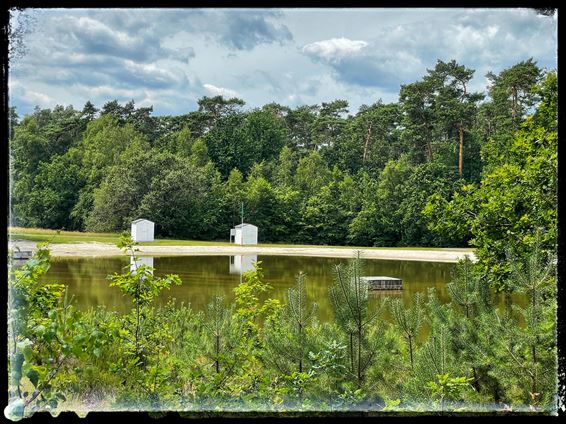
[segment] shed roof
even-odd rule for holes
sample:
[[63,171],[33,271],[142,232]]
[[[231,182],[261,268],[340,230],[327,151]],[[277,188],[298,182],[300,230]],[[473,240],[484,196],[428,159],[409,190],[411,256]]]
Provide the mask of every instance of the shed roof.
[[243,224],[239,224],[234,227],[237,228],[241,228],[247,226],[249,226],[257,228],[255,225],[247,223],[241,223]]
[[381,276],[363,276],[365,277],[360,277],[361,279],[373,281],[373,280],[390,281],[400,281],[401,279],[395,277]]
[[138,223],[144,221],[148,222],[153,223],[152,221],[145,219],[137,219],[131,222],[134,223]]

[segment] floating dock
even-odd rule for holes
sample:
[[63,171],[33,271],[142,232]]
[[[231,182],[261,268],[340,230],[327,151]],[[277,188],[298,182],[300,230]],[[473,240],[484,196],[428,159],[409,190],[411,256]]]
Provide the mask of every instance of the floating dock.
[[33,255],[33,251],[23,250],[14,250],[12,254],[13,259],[16,260],[25,260],[30,259]]
[[367,276],[365,277],[361,277],[361,279],[368,282],[368,290],[402,290],[402,280],[398,278],[383,276]]

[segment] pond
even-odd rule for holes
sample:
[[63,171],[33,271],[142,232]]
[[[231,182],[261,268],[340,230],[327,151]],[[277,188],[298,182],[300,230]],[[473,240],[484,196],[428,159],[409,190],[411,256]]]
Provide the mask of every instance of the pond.
[[[155,268],[155,275],[178,274],[183,283],[163,292],[157,303],[164,304],[173,297],[179,302],[190,303],[193,309],[200,310],[216,295],[222,295],[228,303],[234,300],[233,290],[241,280],[243,272],[251,267],[254,261],[261,261],[265,281],[269,282],[274,288],[268,296],[284,301],[287,289],[294,286],[296,275],[301,271],[306,274],[306,289],[309,300],[317,303],[317,315],[320,321],[333,320],[333,314],[328,289],[333,284],[333,267],[339,263],[347,264],[348,259],[295,256],[241,255],[235,256],[201,256],[141,257],[139,261]],[[131,261],[126,257],[69,258],[53,257],[50,269],[44,278],[43,282],[59,282],[67,285],[69,294],[74,296],[74,303],[81,311],[102,304],[111,310],[126,312],[131,306],[130,299],[122,295],[118,287],[109,287],[107,276],[116,272],[123,272],[123,268],[130,266]],[[370,307],[378,304],[378,299],[384,296],[402,298],[409,303],[416,292],[426,294],[428,287],[435,287],[442,302],[450,301],[446,285],[449,281],[456,265],[452,263],[443,263],[368,259],[363,261],[364,270],[363,275],[396,277],[403,280],[403,290],[370,292]]]

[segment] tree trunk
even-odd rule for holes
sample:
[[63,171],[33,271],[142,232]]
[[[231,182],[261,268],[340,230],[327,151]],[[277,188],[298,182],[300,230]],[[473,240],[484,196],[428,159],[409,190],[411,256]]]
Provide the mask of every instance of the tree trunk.
[[433,152],[432,149],[432,145],[430,141],[428,141],[426,145],[427,149],[427,158],[428,162],[432,161]]
[[462,124],[460,122],[459,129],[459,139],[460,143],[459,144],[459,163],[458,168],[459,172],[459,176],[462,177],[463,166],[463,162],[464,142],[464,129]]
[[[303,330],[303,322],[302,311],[301,307],[302,307],[301,297],[299,294],[299,340],[302,340]],[[304,346],[302,342],[301,344],[301,356],[299,359],[299,372],[303,372],[303,364]]]
[[481,388],[480,385],[479,377],[476,367],[472,367],[473,374],[474,378],[474,380],[472,384],[475,390],[479,393]]
[[512,116],[513,124],[517,123],[516,122],[517,114],[518,98],[518,94],[517,89],[514,85],[511,90],[512,90]]
[[366,140],[365,142],[363,155],[362,162],[365,163],[369,154],[369,150],[371,137],[372,123],[370,122],[367,135],[366,136]]
[[215,346],[216,356],[215,365],[216,373],[219,373],[219,362],[218,358],[220,349],[220,337],[217,333],[216,337],[216,341]]
[[358,388],[361,388],[363,378],[362,377],[361,351],[362,335],[362,329],[358,327],[358,357],[357,359],[358,363],[357,365],[358,371],[357,375],[358,379]]
[[351,331],[350,333],[350,354],[351,368],[351,372],[353,373],[355,372],[354,363],[353,337],[353,333]]
[[411,367],[413,370],[413,354],[412,343],[412,339],[410,335],[408,339],[409,343],[409,349],[410,357]]
[[[139,349],[140,327],[141,327],[140,305],[140,301],[141,300],[137,299],[136,304],[136,323],[135,342],[135,346],[136,354],[139,358],[140,354]],[[138,294],[139,292],[139,287],[138,289]]]
[[533,369],[533,377],[532,392],[533,394],[537,392],[537,351],[538,337],[537,314],[538,316],[537,310],[536,297],[537,293],[535,288],[532,293],[532,299],[533,329],[532,329],[535,335],[535,339],[532,347]]

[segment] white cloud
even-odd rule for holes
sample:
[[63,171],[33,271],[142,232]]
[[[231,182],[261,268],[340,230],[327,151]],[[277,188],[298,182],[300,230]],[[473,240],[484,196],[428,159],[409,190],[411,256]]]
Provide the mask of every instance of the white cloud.
[[362,49],[368,46],[368,43],[362,40],[352,40],[345,38],[333,38],[331,39],[319,41],[305,45],[302,49],[303,53],[329,62],[333,62],[359,53]]
[[186,47],[182,48],[179,48],[175,50],[174,57],[175,58],[180,61],[188,63],[191,59],[195,57],[195,53],[193,48],[191,47]]
[[211,94],[215,96],[216,96],[220,95],[226,98],[240,97],[240,94],[233,90],[227,88],[219,87],[215,86],[211,84],[203,84],[203,87]]
[[[413,82],[423,77],[429,69],[433,67],[438,59],[445,61],[455,60],[465,66],[483,73],[486,69],[497,72],[522,60],[532,57],[544,66],[556,51],[556,39],[551,18],[540,20],[534,11],[525,9],[459,9],[455,12],[442,10],[423,10],[420,15],[392,25],[379,25],[378,11],[371,18],[376,22],[371,34],[366,30],[346,33],[349,38],[331,38],[304,45],[301,52],[315,63],[327,65],[337,79],[351,86],[360,86],[398,92],[399,85]],[[404,14],[403,9],[396,13]],[[359,34],[364,37],[354,37]]]
[[113,86],[107,85],[103,85],[95,87],[89,87],[87,88],[91,96],[98,98],[102,96],[114,96],[122,98],[136,98],[142,94],[146,94],[148,91],[141,91],[137,89],[127,89],[117,88]]
[[26,90],[26,97],[27,97],[29,101],[33,102],[45,107],[46,106],[51,106],[55,104],[55,100],[49,96],[43,93],[38,92],[31,90]]
[[127,46],[131,46],[135,44],[135,39],[131,37],[126,33],[113,30],[101,22],[87,17],[79,17],[76,21],[75,29],[88,36],[104,36],[115,40],[118,42]]
[[185,75],[176,68],[165,69],[155,63],[147,64],[140,64],[129,60],[125,60],[122,65],[125,72],[132,76],[134,76],[153,84],[160,83],[167,86],[175,84],[181,84],[185,79]]
[[494,37],[497,33],[499,29],[498,26],[494,25],[492,26],[488,26],[487,31],[487,33],[490,38]]
[[10,102],[22,115],[33,110],[34,102],[45,108],[64,103],[79,107],[91,99],[99,107],[107,101],[135,99],[136,104],[154,104],[155,115],[184,113],[197,108],[197,99],[204,95],[219,95],[242,98],[251,109],[275,101],[291,107],[304,104],[318,104],[339,98],[349,100],[352,112],[361,104],[371,104],[380,97],[387,101],[396,101],[400,85],[417,81],[440,59],[444,61],[454,60],[476,71],[471,87],[481,90],[485,88],[484,74],[488,71],[498,72],[532,56],[541,67],[555,67],[557,51],[557,13],[552,16],[537,15],[534,10],[514,8],[504,9],[372,9],[287,9],[282,12],[272,9],[259,11],[220,9],[49,9],[36,9],[37,21],[23,41],[30,52],[10,64]]
[[16,80],[10,80],[9,85],[10,97],[16,97],[21,99],[25,103],[29,105],[37,105],[43,108],[49,108],[53,107],[57,104],[64,103],[55,99],[39,89],[33,89],[24,85],[20,82]]

